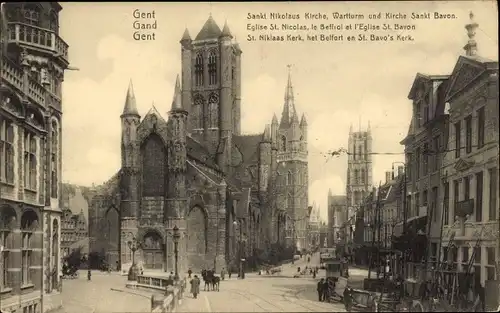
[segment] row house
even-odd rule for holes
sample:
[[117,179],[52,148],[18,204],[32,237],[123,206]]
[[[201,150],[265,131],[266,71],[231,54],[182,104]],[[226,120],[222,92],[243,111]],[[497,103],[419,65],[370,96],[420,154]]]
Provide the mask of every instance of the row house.
[[2,40],[0,50],[0,246],[0,312],[39,312],[46,311],[61,304],[60,257],[60,234],[61,130],[62,107],[61,87],[65,70],[68,66],[68,46],[59,36],[59,14],[62,8],[57,2],[10,2],[2,4],[1,20]]
[[329,190],[327,202],[328,208],[328,246],[332,247],[335,245],[346,245],[349,234],[349,230],[350,224],[348,218],[347,199],[345,195],[333,195],[331,190]]
[[87,244],[84,243],[88,240],[88,235],[87,224],[85,216],[82,209],[78,214],[73,213],[71,209],[67,208],[63,208],[62,212],[61,223],[61,255],[63,259],[71,253],[73,249],[76,249],[81,247],[85,249],[81,253],[88,254]]
[[470,39],[464,48],[466,54],[459,57],[450,78],[445,97],[446,104],[449,109],[449,138],[442,168],[443,190],[441,194],[444,204],[442,258],[452,262],[460,270],[465,270],[468,263],[472,260],[474,277],[474,284],[482,284],[499,278],[495,268],[499,259],[499,188],[498,184],[499,174],[498,159],[499,125],[498,96],[498,62],[486,59],[478,55],[477,44],[474,37],[478,24],[473,21],[471,12],[471,21],[466,27]]

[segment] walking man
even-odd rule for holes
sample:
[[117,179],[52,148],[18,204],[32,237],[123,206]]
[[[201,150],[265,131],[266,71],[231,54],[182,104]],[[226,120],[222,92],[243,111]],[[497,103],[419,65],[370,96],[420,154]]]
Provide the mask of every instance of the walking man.
[[318,298],[321,303],[323,300],[324,291],[323,293],[324,286],[324,278],[321,278],[319,282],[318,281],[317,286]]
[[197,275],[194,275],[194,278],[190,281],[191,287],[191,293],[192,293],[194,298],[196,299],[198,294],[199,294],[200,281]]

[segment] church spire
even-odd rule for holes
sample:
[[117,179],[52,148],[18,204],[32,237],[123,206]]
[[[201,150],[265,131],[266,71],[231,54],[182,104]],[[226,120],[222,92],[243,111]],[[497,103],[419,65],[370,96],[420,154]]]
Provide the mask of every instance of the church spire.
[[172,112],[181,111],[185,111],[182,106],[182,100],[181,96],[182,91],[181,91],[179,75],[177,75],[176,80],[174,92],[171,109]]
[[476,31],[477,27],[478,29],[478,25],[474,20],[474,15],[471,11],[469,15],[470,21],[467,25],[466,23],[465,29],[467,30],[467,34],[469,38],[468,42],[464,47],[463,49],[465,50],[466,56],[476,56],[477,54],[477,43],[475,39]]
[[135,96],[134,94],[132,80],[130,80],[125,101],[125,103],[123,111],[122,116],[133,115],[139,116],[138,110],[137,109]]
[[280,128],[287,128],[289,127],[293,117],[296,113],[294,99],[293,87],[291,79],[291,65],[287,65],[288,69],[288,79],[284,97],[284,105],[280,124]]

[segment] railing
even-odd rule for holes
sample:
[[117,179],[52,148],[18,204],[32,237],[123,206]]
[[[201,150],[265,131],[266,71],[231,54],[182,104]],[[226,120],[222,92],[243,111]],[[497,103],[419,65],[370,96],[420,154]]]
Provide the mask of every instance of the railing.
[[8,23],[9,42],[15,42],[28,44],[42,49],[49,50],[62,57],[66,61],[68,61],[68,45],[54,32],[50,30],[23,23],[16,22]]
[[[61,109],[61,99],[55,95],[50,92],[40,84],[32,79],[28,79],[28,87],[27,94],[30,98],[43,106],[50,105],[60,111]],[[5,57],[2,61],[1,71],[1,75],[2,79],[14,88],[24,94],[24,88],[23,71],[18,66]],[[48,99],[49,103],[46,103],[46,94],[48,95]]]
[[186,279],[182,279],[172,286],[168,284],[171,281],[166,277],[159,277],[144,275],[138,275],[137,282],[127,284],[127,287],[132,288],[136,288],[151,289],[165,292],[165,296],[152,295],[151,300],[151,312],[161,313],[170,312],[174,312],[180,304],[186,287]]

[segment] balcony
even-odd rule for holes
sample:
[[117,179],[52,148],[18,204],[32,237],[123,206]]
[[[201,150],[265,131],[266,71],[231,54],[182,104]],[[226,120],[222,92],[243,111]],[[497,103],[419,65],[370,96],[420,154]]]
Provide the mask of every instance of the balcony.
[[51,106],[60,111],[61,111],[61,99],[48,91],[40,84],[34,80],[28,79],[27,86],[25,86],[23,76],[23,70],[14,63],[6,58],[0,61],[2,62],[1,71],[1,77],[3,82],[22,93],[25,93],[33,101],[45,107]]
[[8,23],[8,42],[28,45],[37,48],[50,52],[57,56],[62,58],[68,64],[68,45],[54,32],[50,30],[18,22]]

